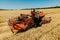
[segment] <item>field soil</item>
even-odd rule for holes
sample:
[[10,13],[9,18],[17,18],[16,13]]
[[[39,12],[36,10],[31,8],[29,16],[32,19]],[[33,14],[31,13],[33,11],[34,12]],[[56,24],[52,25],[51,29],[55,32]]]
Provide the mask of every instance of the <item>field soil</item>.
[[52,19],[52,21],[50,23],[44,24],[43,25],[36,28],[32,28],[24,32],[20,32],[15,35],[13,34],[11,30],[9,24],[8,26],[8,22],[9,18],[16,17],[20,15],[21,13],[26,14],[30,14],[30,11],[32,10],[0,10],[0,40],[60,40],[60,8],[54,8],[50,9],[38,9],[43,12],[44,12],[46,18],[47,17],[51,17]]

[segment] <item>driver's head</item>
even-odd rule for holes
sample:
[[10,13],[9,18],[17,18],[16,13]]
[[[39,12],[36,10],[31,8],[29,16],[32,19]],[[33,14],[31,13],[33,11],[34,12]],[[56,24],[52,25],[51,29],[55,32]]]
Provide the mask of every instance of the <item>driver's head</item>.
[[32,10],[35,11],[35,9]]
[[19,14],[22,16],[23,16],[23,14]]

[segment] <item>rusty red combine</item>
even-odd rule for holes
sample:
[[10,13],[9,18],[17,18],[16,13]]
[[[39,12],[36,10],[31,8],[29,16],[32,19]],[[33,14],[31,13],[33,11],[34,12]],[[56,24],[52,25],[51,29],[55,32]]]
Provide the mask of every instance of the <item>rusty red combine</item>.
[[[13,18],[9,19],[9,23],[8,21],[9,26],[13,27],[10,29],[14,29],[11,31],[16,30],[20,30],[18,31],[25,30],[29,27],[33,27],[34,24],[35,26],[34,20],[31,16],[30,17],[25,19],[24,21],[20,21],[20,22],[14,25],[15,21],[16,23],[17,18]],[[50,22],[51,21],[51,17],[43,17],[42,20],[42,24],[45,24]],[[45,14],[39,13],[39,17],[43,16]],[[38,22],[38,21],[37,20],[37,22]]]

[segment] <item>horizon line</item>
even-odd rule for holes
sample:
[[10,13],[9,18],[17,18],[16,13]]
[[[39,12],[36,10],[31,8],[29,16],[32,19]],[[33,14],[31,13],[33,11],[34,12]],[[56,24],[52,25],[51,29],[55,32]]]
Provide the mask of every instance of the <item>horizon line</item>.
[[[6,8],[7,9],[3,8],[1,9],[0,7],[0,10],[17,10],[26,9],[37,8],[49,8],[49,6],[48,7],[37,7],[25,8],[18,9],[14,9],[10,8],[12,9],[8,9]],[[60,7],[60,6],[50,6],[51,7],[58,7],[56,8]]]

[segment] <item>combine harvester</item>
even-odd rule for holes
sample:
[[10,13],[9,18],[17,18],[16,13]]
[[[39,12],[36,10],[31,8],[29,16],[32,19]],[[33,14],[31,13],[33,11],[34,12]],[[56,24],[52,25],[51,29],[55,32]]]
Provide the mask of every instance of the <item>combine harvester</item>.
[[[34,26],[35,25],[34,21],[32,17],[28,18],[26,18],[24,22],[22,21],[17,24],[14,25],[15,21],[16,23],[17,18],[13,18],[9,19],[8,23],[10,27],[12,32],[14,33],[14,30],[18,32],[18,31],[27,30],[29,28]],[[43,17],[42,20],[42,24],[45,24],[50,22],[51,21],[51,17]],[[41,14],[40,16],[41,12],[39,15],[40,18]],[[38,22],[38,21],[37,20],[37,22]]]

